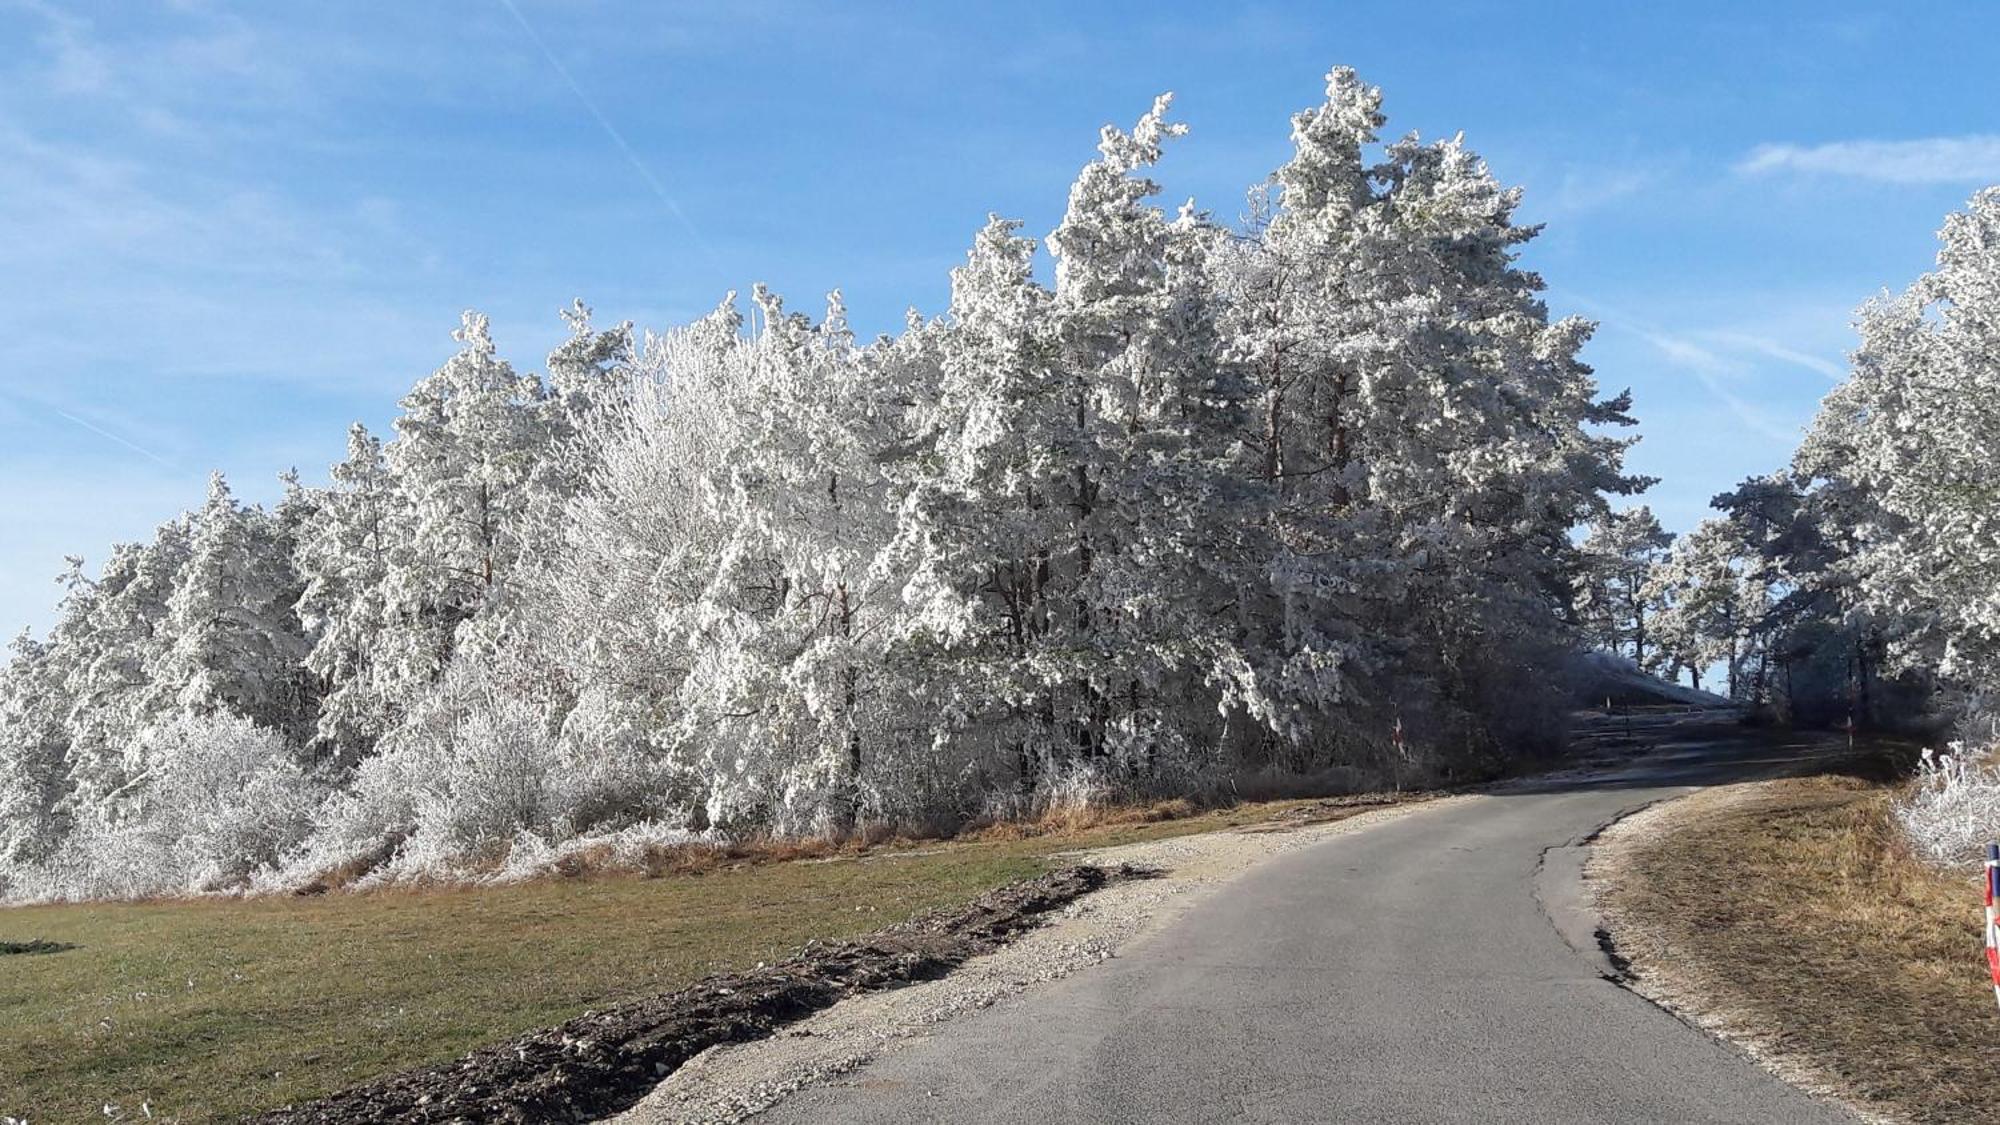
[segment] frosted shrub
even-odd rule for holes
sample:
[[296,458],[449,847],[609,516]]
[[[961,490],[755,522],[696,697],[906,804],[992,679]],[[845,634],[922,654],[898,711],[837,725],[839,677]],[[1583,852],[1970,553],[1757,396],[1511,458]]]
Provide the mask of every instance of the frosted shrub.
[[974,740],[940,733],[927,742],[909,741],[894,755],[878,753],[858,795],[860,824],[920,835],[952,832],[979,810],[982,786],[978,762],[984,756]]
[[68,852],[35,879],[22,880],[25,896],[49,898],[123,898],[242,889],[306,836],[320,798],[317,784],[299,767],[283,737],[234,715],[180,715],[150,729],[140,740],[140,772],[107,814],[80,825]]
[[1024,819],[1039,816],[1070,816],[1082,814],[1110,803],[1120,794],[1118,789],[1104,771],[1086,763],[1075,763],[1050,769],[1031,792],[1014,791],[989,793],[982,809],[984,816],[998,820]]
[[184,867],[186,886],[199,889],[238,886],[304,837],[320,795],[318,787],[297,764],[289,747],[278,734],[232,715],[220,714],[203,718],[185,717],[153,733],[153,750],[163,758],[153,789],[155,820],[165,822]]
[[[549,708],[512,688],[505,665],[494,666],[470,651],[454,664],[446,679],[384,743],[381,752],[362,763],[347,793],[331,800],[320,813],[317,838],[288,862],[285,880],[302,881],[342,868],[366,873],[366,882],[413,878],[466,878],[499,862],[520,871],[561,857],[549,842],[642,824],[674,811],[668,772],[645,748],[618,742],[616,724],[588,709],[560,734],[552,729]],[[528,852],[517,861],[510,854],[525,845]]]
[[542,717],[521,700],[500,696],[458,717],[444,745],[427,748],[427,755],[440,767],[420,793],[417,809],[417,846],[430,846],[442,855],[465,854],[511,839],[518,829],[547,830],[557,816],[557,764]]
[[1958,865],[1975,861],[1985,843],[2000,838],[2000,763],[1993,747],[1975,748],[1956,742],[1943,754],[1925,750],[1914,793],[1896,809],[1897,820],[1921,855],[1939,865]]
[[1037,795],[1042,811],[1054,813],[1081,813],[1108,803],[1114,797],[1115,789],[1099,770],[1083,765],[1079,765],[1053,773],[1043,785]]
[[646,871],[663,850],[710,841],[711,836],[658,822],[645,821],[614,830],[589,833],[553,841],[529,832],[521,832],[514,841],[504,864],[480,880],[489,883],[510,883],[571,871],[572,865],[587,866],[590,871]]
[[561,819],[581,831],[607,831],[660,820],[688,821],[692,787],[637,709],[623,706],[598,691],[587,692],[566,717],[561,728],[558,804]]
[[558,766],[546,718],[531,702],[495,687],[490,676],[470,661],[460,660],[445,680],[383,744],[381,752],[361,764],[349,795],[331,803],[323,814],[319,841],[295,866],[328,868],[345,865],[374,866],[392,860],[375,874],[379,877],[444,875],[468,860],[499,857],[520,831],[548,833],[558,814]]

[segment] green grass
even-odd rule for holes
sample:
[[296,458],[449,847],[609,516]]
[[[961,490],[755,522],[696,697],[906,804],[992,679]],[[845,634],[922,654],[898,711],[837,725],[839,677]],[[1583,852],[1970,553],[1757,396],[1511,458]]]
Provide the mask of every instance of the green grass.
[[0,942],[70,944],[72,949],[0,955],[0,1113],[34,1122],[103,1121],[107,1102],[140,1119],[144,1102],[157,1120],[222,1121],[461,1053],[475,1046],[724,971],[784,957],[808,941],[855,935],[1046,869],[1052,852],[1206,830],[1268,817],[1304,802],[1279,802],[1154,823],[1102,826],[1022,838],[872,849],[857,857],[737,865],[690,876],[577,878],[497,888],[331,894],[322,897],[0,908]]

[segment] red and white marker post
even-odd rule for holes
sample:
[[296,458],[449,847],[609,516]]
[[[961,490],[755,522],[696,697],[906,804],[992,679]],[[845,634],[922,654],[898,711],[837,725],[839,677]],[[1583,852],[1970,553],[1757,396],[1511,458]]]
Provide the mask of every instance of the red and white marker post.
[[1985,905],[1985,930],[1986,956],[1996,996],[1996,1002],[2000,1002],[2000,918],[1996,918],[1996,897],[2000,897],[2000,843],[1989,843],[1986,848],[1984,901]]

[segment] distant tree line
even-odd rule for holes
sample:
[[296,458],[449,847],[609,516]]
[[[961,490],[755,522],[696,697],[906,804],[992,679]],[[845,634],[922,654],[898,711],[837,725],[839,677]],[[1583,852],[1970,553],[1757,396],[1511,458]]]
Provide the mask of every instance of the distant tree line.
[[[1816,723],[1956,722],[1989,742],[2000,680],[2000,189],[1988,189],[1943,224],[1936,267],[1904,292],[1868,302],[1856,316],[1860,339],[1847,380],[1828,395],[1787,470],[1748,480],[1713,500],[1720,514],[1674,540],[1644,508],[1601,515],[1583,544],[1588,578],[1580,587],[1584,623],[1600,645],[1626,653],[1650,669],[1716,689],[1787,718]],[[1702,683],[1708,669],[1717,669],[1722,682]]]

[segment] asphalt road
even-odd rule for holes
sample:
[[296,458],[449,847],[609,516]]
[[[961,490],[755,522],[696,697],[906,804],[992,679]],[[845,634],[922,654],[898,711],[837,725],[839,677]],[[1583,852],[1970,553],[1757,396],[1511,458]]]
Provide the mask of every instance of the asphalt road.
[[1522,786],[1481,801],[1424,810],[1281,856],[1250,872],[1111,961],[939,1030],[830,1086],[798,1092],[766,1116],[784,1122],[1576,1122],[1849,1122],[1855,1119],[1770,1077],[1747,1058],[1613,983],[1577,882],[1583,846],[1595,831],[1621,814],[1701,784],[1743,775],[1777,752],[1769,745],[1682,729],[1646,741],[1666,747],[1615,773]]

